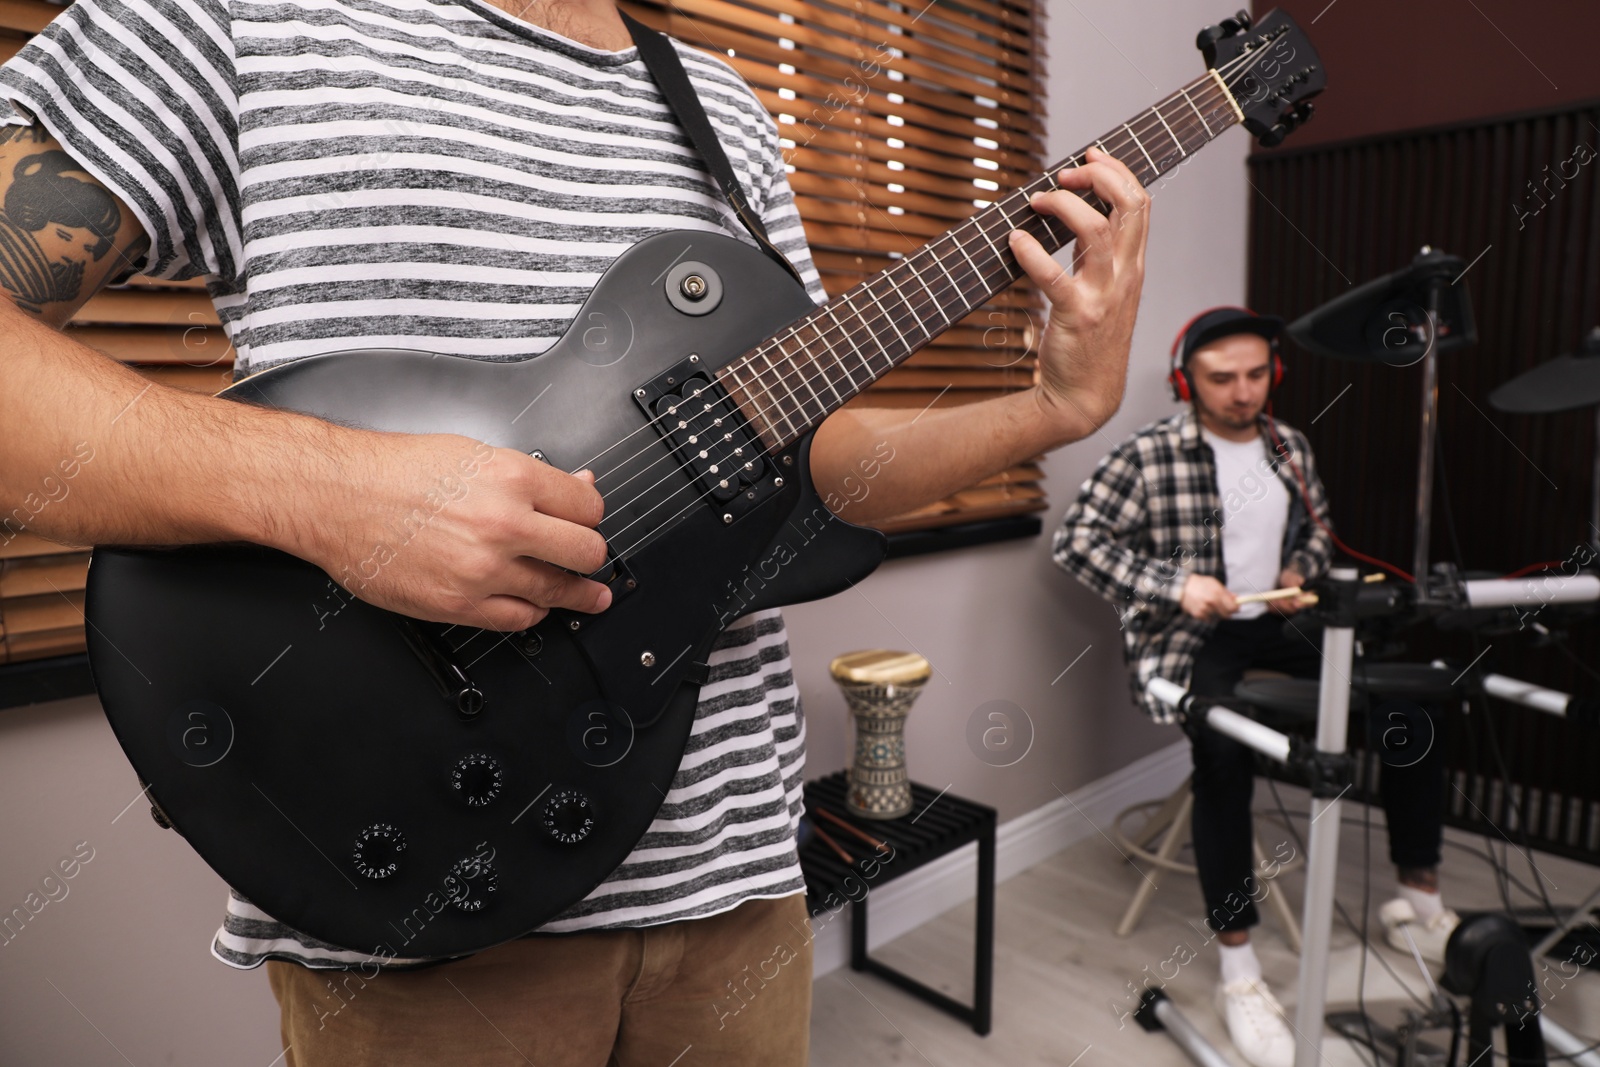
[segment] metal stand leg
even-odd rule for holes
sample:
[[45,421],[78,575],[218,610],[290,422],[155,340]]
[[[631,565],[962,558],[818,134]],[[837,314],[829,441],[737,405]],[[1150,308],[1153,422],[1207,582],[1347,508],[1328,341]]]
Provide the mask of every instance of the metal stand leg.
[[971,1021],[974,1031],[982,1037],[991,1031],[993,989],[993,963],[996,861],[995,856],[996,847],[995,830],[992,825],[980,838],[978,844],[978,884],[976,906],[975,939],[974,998]]
[[[1294,1023],[1296,1042],[1295,1067],[1317,1067],[1322,1058],[1321,1041],[1325,1023],[1327,974],[1339,840],[1341,799],[1337,796],[1330,799],[1312,798],[1307,876],[1302,925],[1303,944],[1300,961],[1297,1005]],[[1353,660],[1354,628],[1328,626],[1323,633],[1323,655],[1316,750],[1325,753],[1344,753],[1346,745],[1350,694],[1349,679]],[[1335,580],[1354,581],[1358,575],[1354,568],[1333,568],[1329,576]]]
[[[1115,930],[1116,937],[1127,937],[1137,924],[1155,892],[1159,880],[1163,872],[1163,867],[1159,862],[1145,876]],[[1187,834],[1193,806],[1193,793],[1186,786],[1161,845],[1156,854],[1159,861],[1170,861]]]
[[1134,1014],[1135,1021],[1148,1032],[1164,1030],[1199,1067],[1232,1067],[1232,1062],[1215,1049],[1193,1024],[1184,1016],[1160,989],[1148,988],[1142,998],[1139,1007]]

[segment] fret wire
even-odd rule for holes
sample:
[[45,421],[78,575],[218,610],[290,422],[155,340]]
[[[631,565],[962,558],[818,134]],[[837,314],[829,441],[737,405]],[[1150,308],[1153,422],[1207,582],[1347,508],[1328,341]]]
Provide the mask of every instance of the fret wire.
[[[860,393],[861,388],[850,371],[845,359],[833,341],[827,339],[825,331],[817,324],[822,319],[820,310],[812,314],[812,325],[833,360],[838,372],[843,375],[849,385],[842,394],[836,378],[830,379],[830,386],[839,400],[840,407],[850,398]],[[841,330],[844,340],[848,342],[851,338]]]
[[796,429],[794,418],[789,411],[797,411],[805,417],[805,408],[795,393],[789,386],[789,380],[777,363],[773,363],[773,348],[786,359],[790,357],[782,348],[782,338],[774,338],[762,353],[766,361],[766,370],[772,371],[774,384],[784,387],[784,394],[781,398],[770,386],[766,387],[766,393],[773,401],[773,405],[792,431]]
[[[871,283],[877,279],[870,279],[863,285],[863,289],[872,299],[900,340],[901,344],[906,348],[908,352],[914,348],[907,340],[896,324],[893,317],[884,306],[876,293],[871,290]],[[891,367],[895,361],[890,356]]]
[[1157,105],[1151,109],[1158,120],[1174,142],[1180,153],[1180,158],[1187,158],[1188,153],[1184,148],[1182,143],[1178,138],[1164,117],[1161,113],[1159,105]]
[[893,361],[888,355],[887,350],[860,309],[854,306],[854,291],[845,297],[845,301],[856,315],[871,337],[879,352],[889,362],[889,366],[880,371],[873,371],[874,380],[894,367]]
[[994,243],[993,239],[988,233],[986,224],[980,220],[974,220],[974,226],[983,238],[987,246],[995,257],[999,276],[998,282],[986,271],[983,277],[983,291],[987,294],[991,295],[1003,289],[1018,277],[1020,269],[1013,256],[1008,264],[1003,252]]
[[[754,381],[762,383],[762,390],[771,401],[770,405],[763,406],[759,396],[748,393],[750,402],[757,406],[757,410],[769,426],[773,427],[774,435],[781,437],[771,415],[775,410],[781,420],[789,424],[789,438],[799,437],[800,433],[794,423],[794,419],[790,419],[781,397],[773,392],[773,387],[769,386],[761,376],[766,371],[758,371]],[[768,350],[758,349],[755,355],[765,358],[768,369],[775,372],[779,370],[773,364],[773,358]],[[782,377],[780,373],[777,380],[782,383]]]
[[[792,433],[796,429],[788,411],[787,402],[774,391],[773,385],[782,385],[791,402],[794,398],[781,370],[780,371],[772,359],[771,350],[779,346],[781,339],[775,338],[757,352],[767,363],[766,370],[757,370],[755,377],[770,401],[770,410],[776,411],[790,427]],[[769,384],[764,376],[770,372],[773,377],[773,383]]]
[[751,402],[776,431],[777,427],[767,415],[767,411],[777,409],[776,398],[773,396],[773,403],[770,407],[764,406],[759,395],[753,390],[752,385],[759,385],[762,392],[772,397],[771,389],[762,376],[765,372],[754,362],[758,356],[765,357],[765,348],[758,348],[743,359],[743,367],[749,370],[753,380],[751,383],[743,383],[745,391]]
[[[988,274],[984,269],[980,268],[966,248],[966,243],[960,236],[958,231],[952,231],[952,238],[957,248],[973,271],[976,279],[975,291],[980,292],[989,290],[990,285]],[[971,219],[961,227],[964,230],[973,226]]]
[[[836,384],[821,363],[819,355],[814,351],[812,342],[804,342],[806,351],[810,356],[811,365],[817,368],[817,376],[822,378],[835,397],[835,408],[843,404],[845,399],[840,393]],[[816,339],[834,360],[837,364],[838,358],[815,323],[815,313],[811,313],[796,331],[797,339],[799,335],[799,329],[808,326],[812,329]]]
[[1186,88],[1178,90],[1192,109],[1206,131],[1209,137],[1215,137],[1214,133],[1202,114],[1194,103]]
[[926,245],[913,255],[919,255],[926,252],[930,255],[934,262],[942,270],[949,281],[957,297],[964,297],[964,291],[944,262],[943,257],[933,250],[933,245],[944,238],[942,237]]
[[986,277],[983,271],[979,269],[975,262],[967,251],[959,235],[961,226],[947,234],[972,269],[976,278],[980,284],[986,281]]
[[775,348],[793,367],[792,358],[782,347],[784,342],[797,336],[793,327],[783,334],[770,340],[767,346],[760,351],[777,383],[783,386],[784,395],[780,395],[767,386],[766,391],[774,407],[790,427],[792,432],[798,432],[793,413],[798,413],[802,421],[808,421],[808,416],[802,399],[792,388],[788,374],[773,361],[771,353]]
[[[819,413],[818,421],[828,412],[827,405],[811,385],[809,379],[802,366],[795,361],[795,356],[780,347],[791,368],[799,378],[800,382],[811,395],[817,406]],[[803,397],[797,397],[801,416],[809,424],[814,424]],[[804,351],[804,342],[799,340],[798,327],[790,333]]]
[[748,403],[748,409],[735,398],[735,406],[748,417],[758,418],[766,425],[766,433],[757,430],[757,437],[769,437],[775,442],[778,436],[776,428],[767,414],[750,391],[749,387],[742,379],[742,371],[739,364],[731,364],[718,373],[719,380],[722,380],[726,391],[732,394],[733,390],[728,388],[728,381],[732,382]]
[[[997,259],[997,264],[1005,274],[1010,274],[1004,255],[987,231],[987,227],[980,216],[975,216],[967,221],[978,231],[990,253]],[[984,281],[988,284],[987,273]]]
[[[892,267],[883,272],[881,276],[888,281],[891,286],[911,313],[914,323],[923,330],[925,335],[924,343],[932,338],[932,332],[924,322],[916,307],[900,288],[894,277],[894,268]],[[901,263],[906,262],[902,258]]]
[[[860,393],[861,388],[850,373],[848,367],[832,342],[827,340],[824,333],[813,321],[813,328],[817,333],[820,340],[833,360],[838,371],[843,374],[849,384],[847,391],[852,397]],[[841,406],[848,398],[841,393],[836,380],[830,377],[829,384]],[[845,334],[845,340],[850,339]],[[819,369],[822,364],[818,363]]]
[[901,261],[908,267],[918,282],[928,294],[933,305],[943,318],[947,327],[951,326],[952,322],[945,310],[938,296],[923,278],[915,266],[914,255],[905,258]]
[[[869,384],[879,376],[873,369],[860,349],[855,343],[850,333],[834,314],[831,303],[823,308],[850,344],[858,359],[860,359],[867,374]],[[853,386],[854,382],[853,376],[850,376]],[[857,392],[861,391],[858,385]]]
[[1124,127],[1149,164],[1152,170],[1152,178],[1160,173],[1160,169],[1145,147],[1134,132],[1129,123],[1123,123]]

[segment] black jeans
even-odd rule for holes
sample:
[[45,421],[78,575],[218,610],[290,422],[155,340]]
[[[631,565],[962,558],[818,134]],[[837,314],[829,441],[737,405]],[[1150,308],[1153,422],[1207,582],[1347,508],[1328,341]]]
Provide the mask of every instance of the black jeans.
[[[1189,726],[1194,762],[1192,840],[1209,924],[1217,932],[1248,929],[1259,921],[1255,903],[1267,891],[1254,874],[1252,807],[1255,769],[1253,749],[1204,727]],[[1391,861],[1402,868],[1432,868],[1439,863],[1443,807],[1444,761],[1437,725],[1444,720],[1413,701],[1376,697],[1367,716],[1368,749],[1381,758],[1380,791],[1387,817]],[[1232,691],[1246,668],[1272,669],[1308,679],[1321,676],[1320,637],[1285,626],[1285,618],[1270,612],[1251,620],[1223,620],[1195,656],[1190,688],[1193,694],[1238,707]],[[1266,848],[1271,861],[1284,862],[1293,857],[1291,843]],[[1360,722],[1353,706],[1352,724]]]

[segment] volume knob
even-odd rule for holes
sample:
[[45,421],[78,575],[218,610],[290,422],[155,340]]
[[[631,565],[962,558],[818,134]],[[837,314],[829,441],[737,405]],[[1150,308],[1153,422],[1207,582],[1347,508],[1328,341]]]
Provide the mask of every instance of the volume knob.
[[480,807],[485,806],[499,796],[503,787],[503,771],[499,761],[485,754],[475,753],[462,758],[454,766],[451,777],[451,786],[468,806]]
[[498,886],[498,871],[493,863],[478,856],[471,856],[458,861],[452,868],[449,876],[445,879],[448,898],[455,907],[466,912],[481,911],[491,900],[490,894],[496,893]]
[[595,823],[592,805],[588,797],[581,792],[574,790],[564,790],[553,795],[545,804],[542,814],[542,824],[546,830],[556,841],[567,844],[577,844],[589,835]]
[[353,850],[353,861],[358,874],[373,880],[381,880],[390,877],[398,871],[400,854],[406,850],[407,844],[404,834],[391,824],[379,822],[369,825],[358,834]]

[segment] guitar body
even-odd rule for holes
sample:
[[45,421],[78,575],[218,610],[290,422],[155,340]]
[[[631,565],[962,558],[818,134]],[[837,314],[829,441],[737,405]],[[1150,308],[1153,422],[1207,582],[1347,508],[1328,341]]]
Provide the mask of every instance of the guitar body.
[[[680,764],[714,641],[729,622],[754,610],[833,594],[872,571],[884,554],[884,536],[834,519],[810,485],[807,434],[779,454],[760,457],[733,499],[708,493],[682,443],[661,432],[689,377],[704,388],[715,372],[815,307],[802,288],[762,253],[725,235],[669,231],[639,243],[611,265],[560,342],[538,357],[506,364],[414,351],[351,351],[308,358],[245,378],[222,395],[358,426],[411,433],[449,432],[538,455],[560,469],[594,468],[608,509],[600,529],[618,560],[612,608],[597,616],[558,612],[518,635],[407,621],[356,599],[313,565],[255,545],[95,550],[87,586],[88,646],[100,696],[120,743],[166,816],[220,876],[268,914],[316,938],[357,951],[406,957],[469,953],[524,934],[583,898],[626,858],[653,820]],[[427,505],[351,567],[359,579],[404,553]],[[689,302],[681,290],[684,264],[711,283],[712,296]],[[482,703],[462,699],[440,658],[468,676]],[[472,491],[470,471],[440,492]],[[712,414],[743,425],[726,403]]]

